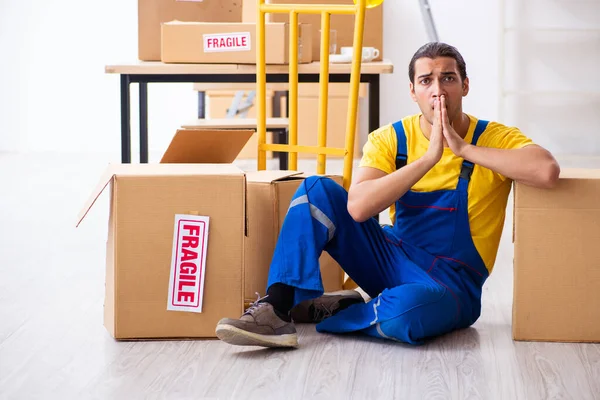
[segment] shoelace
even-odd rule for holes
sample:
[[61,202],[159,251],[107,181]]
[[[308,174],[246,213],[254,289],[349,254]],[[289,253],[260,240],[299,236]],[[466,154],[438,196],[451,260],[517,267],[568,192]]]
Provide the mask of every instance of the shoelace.
[[268,297],[268,295],[265,295],[265,296],[261,298],[260,294],[257,292],[254,293],[257,295],[257,299],[255,302],[251,303],[249,307],[244,313],[244,315],[251,314],[266,303],[264,302],[260,302]]
[[331,317],[337,308],[338,307],[332,307],[331,309],[327,308],[324,304],[322,304],[318,306],[320,307],[311,306],[313,307],[313,320],[316,321],[320,321],[326,318]]

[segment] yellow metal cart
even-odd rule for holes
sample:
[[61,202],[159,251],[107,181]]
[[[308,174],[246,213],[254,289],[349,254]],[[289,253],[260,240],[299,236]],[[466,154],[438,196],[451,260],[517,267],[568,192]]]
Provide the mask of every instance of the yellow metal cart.
[[[317,154],[317,174],[326,174],[326,155],[344,156],[343,185],[348,190],[351,183],[359,88],[365,12],[366,8],[379,5],[383,0],[355,0],[355,5],[299,4],[266,4],[264,0],[258,0],[257,15],[257,97],[258,170],[266,170],[266,151],[289,152],[289,169],[297,170],[297,154],[300,152]],[[266,144],[266,78],[265,13],[289,13],[289,135],[288,144]],[[335,148],[327,147],[327,124],[330,34],[330,20],[332,14],[346,14],[355,15],[353,51],[345,142],[345,148]],[[320,72],[319,89],[318,146],[303,146],[298,143],[298,18],[299,13],[321,14]]]
[[[289,169],[297,171],[297,154],[300,152],[317,154],[317,174],[326,174],[326,155],[344,156],[343,178],[343,186],[347,191],[351,185],[354,150],[361,65],[364,24],[366,8],[380,5],[383,0],[355,0],[355,5],[334,5],[320,4],[316,5],[298,4],[266,4],[264,0],[258,0],[257,15],[257,97],[258,170],[266,170],[266,151],[289,152]],[[289,139],[288,144],[266,144],[266,76],[265,13],[289,13]],[[330,20],[332,14],[348,14],[355,15],[352,64],[345,141],[345,148],[335,148],[327,147],[327,119],[329,72]],[[318,137],[318,146],[304,146],[298,144],[298,13],[321,14],[321,22]],[[349,277],[343,285],[347,288],[357,286]]]

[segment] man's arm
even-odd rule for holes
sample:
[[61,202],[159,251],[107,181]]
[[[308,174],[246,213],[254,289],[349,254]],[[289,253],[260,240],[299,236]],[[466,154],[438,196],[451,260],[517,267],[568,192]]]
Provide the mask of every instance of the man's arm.
[[374,168],[366,167],[362,167],[357,170],[354,181],[349,191],[349,196],[347,208],[353,219],[358,222],[363,222],[384,210],[401,197],[429,171],[437,161],[425,156],[390,174]]
[[444,96],[441,96],[441,115],[443,134],[454,154],[498,173],[517,182],[540,188],[551,188],[555,186],[559,178],[560,168],[557,162],[550,152],[537,145],[531,145],[518,149],[500,149],[475,146],[464,141],[456,132],[450,124],[447,115]]
[[363,222],[384,210],[405,194],[415,184],[441,159],[444,147],[441,118],[442,116],[441,103],[437,100],[434,104],[434,118],[429,146],[424,156],[390,174],[375,168],[362,167],[357,170],[354,181],[349,190],[349,196],[347,208],[353,219],[358,222]]
[[542,188],[551,188],[555,186],[558,180],[560,172],[560,167],[550,152],[539,146],[535,145],[530,145],[520,149],[500,149],[475,146],[469,144],[464,148],[462,157],[474,163],[501,174],[515,181],[531,186]]

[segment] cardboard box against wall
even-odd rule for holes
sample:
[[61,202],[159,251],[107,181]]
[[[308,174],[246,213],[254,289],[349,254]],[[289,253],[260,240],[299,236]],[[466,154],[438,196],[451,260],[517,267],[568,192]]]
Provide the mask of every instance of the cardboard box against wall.
[[600,342],[600,254],[597,250],[600,240],[600,170],[566,169],[561,172],[561,177],[556,188],[549,190],[537,189],[520,184],[515,184],[514,235],[515,256],[514,263],[513,335],[516,340],[580,342]]
[[[162,24],[162,37],[161,60],[166,63],[221,63],[256,64],[257,60],[256,51],[256,23],[210,23],[173,21]],[[289,25],[284,23],[267,23],[266,28],[266,64],[287,64],[289,53]],[[299,34],[298,63],[308,63],[312,61],[312,31],[310,26],[301,23],[298,30]]]
[[[229,107],[230,108],[236,92],[231,90],[211,90],[206,92],[206,99],[207,107],[206,118],[226,118]],[[237,159],[253,159],[257,158],[258,140],[256,131],[248,142],[240,152]],[[266,106],[266,118],[272,118],[273,91],[267,91]],[[256,118],[256,98],[253,105],[248,111],[246,118]],[[272,132],[267,132],[266,143],[273,143],[273,136]],[[273,158],[273,153],[270,151],[266,153],[268,159]]]
[[[330,83],[328,93],[327,147],[345,148],[345,143],[349,95],[349,83]],[[299,85],[298,94],[298,144],[315,147],[318,143],[319,85],[304,83]],[[361,158],[363,142],[359,133],[361,123],[360,116],[360,99],[366,96],[366,84],[361,84],[359,88],[359,101],[357,113],[354,154],[354,158]],[[317,155],[309,153],[298,153],[298,159],[314,159]],[[285,97],[282,97],[281,111],[285,111]],[[327,156],[328,159],[341,158],[337,156]]]
[[[248,303],[256,300],[256,292],[264,296],[267,284],[269,268],[277,240],[285,217],[293,196],[300,184],[307,177],[295,171],[257,171],[247,173],[247,205],[248,229],[245,244],[245,301]],[[328,253],[324,252],[320,259],[322,281],[326,292],[342,290],[343,271],[339,265]],[[341,185],[342,181],[342,176],[330,176]]]
[[[160,164],[123,164],[110,166],[80,214],[78,225],[103,191],[109,187],[110,205],[109,229],[107,244],[104,325],[114,338],[121,339],[214,337],[215,324],[223,317],[238,318],[243,310],[243,245],[245,230],[245,174],[230,163],[251,135],[252,131],[235,131],[217,132],[179,130],[173,139]],[[206,216],[210,217],[202,309],[202,313],[167,311],[174,240],[175,218],[177,214]]]
[[[366,10],[363,39],[363,47],[376,47],[380,52],[380,56],[373,61],[383,60],[383,6],[378,7]],[[340,54],[340,47],[353,46],[354,26],[354,15],[331,15],[330,29],[336,30],[337,40],[337,46],[336,53]],[[312,39],[313,43],[312,48],[312,59],[316,61],[320,60],[320,35],[321,23],[319,14],[299,14],[298,21],[304,24],[310,24],[312,27]],[[243,0],[243,5],[242,20],[245,22],[256,22],[257,12],[256,8],[257,4],[257,0]],[[343,4],[353,4],[353,0],[328,0],[325,2],[322,0],[299,0],[294,3],[303,4],[326,4],[330,5]],[[289,14],[266,14],[267,22],[289,22]],[[271,0],[267,3],[278,4],[289,4],[290,0]]]
[[211,22],[241,22],[242,6],[240,0],[188,0],[184,1],[176,0],[138,0],[138,59],[145,61],[161,61],[161,23],[175,20],[184,21]]

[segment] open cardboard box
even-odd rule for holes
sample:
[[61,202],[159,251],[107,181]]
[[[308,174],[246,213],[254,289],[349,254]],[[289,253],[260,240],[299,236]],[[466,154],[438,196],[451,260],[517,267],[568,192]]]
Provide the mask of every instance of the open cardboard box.
[[[263,171],[252,174],[253,178],[247,182],[245,173],[231,164],[251,136],[252,130],[178,130],[159,164],[124,164],[110,165],[78,216],[79,226],[105,188],[110,187],[110,210],[107,246],[104,325],[115,339],[188,338],[214,337],[217,321],[223,317],[238,318],[243,311],[244,303],[250,300],[249,290],[264,294],[268,270],[282,215],[301,179],[296,172]],[[322,264],[325,290],[339,290],[342,284],[341,268],[330,259]],[[207,245],[184,250],[185,244],[202,243],[201,228],[191,229],[181,222],[199,216],[209,217]],[[194,249],[198,256],[183,261],[181,254],[189,255]],[[204,263],[200,254],[205,253]]]

